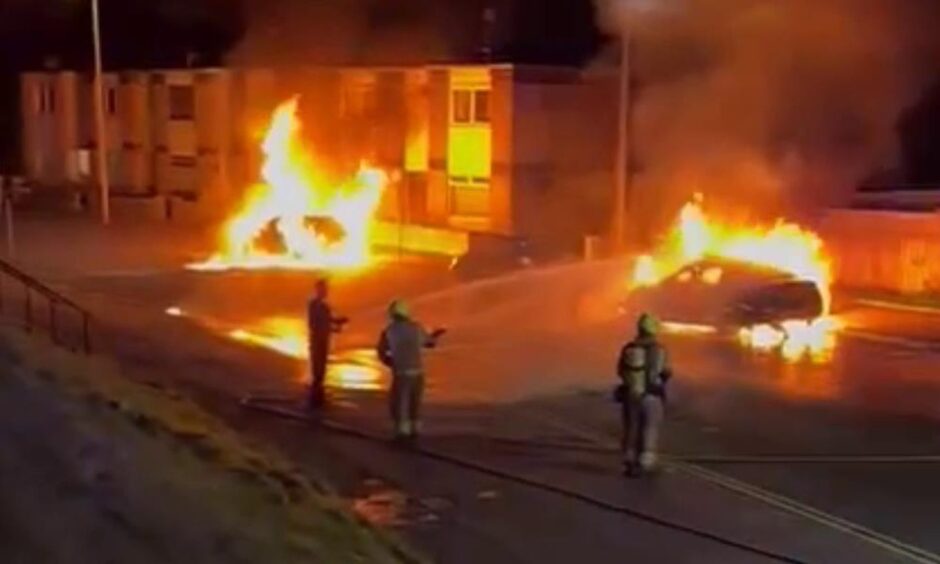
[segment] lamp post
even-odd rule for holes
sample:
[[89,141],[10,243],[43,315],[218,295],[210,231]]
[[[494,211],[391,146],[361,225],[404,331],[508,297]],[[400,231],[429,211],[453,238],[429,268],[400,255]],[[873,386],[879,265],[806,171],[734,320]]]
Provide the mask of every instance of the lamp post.
[[99,0],[91,0],[92,24],[94,51],[94,108],[97,145],[96,149],[97,171],[101,217],[102,224],[106,225],[110,223],[109,180],[109,173],[107,165],[107,156],[108,142],[105,124],[104,92],[99,15]]
[[621,39],[621,60],[619,72],[617,146],[615,160],[615,176],[613,231],[613,246],[615,251],[621,252],[625,249],[626,237],[626,221],[627,208],[630,198],[632,174],[631,149],[632,116],[631,51],[631,38],[626,33]]

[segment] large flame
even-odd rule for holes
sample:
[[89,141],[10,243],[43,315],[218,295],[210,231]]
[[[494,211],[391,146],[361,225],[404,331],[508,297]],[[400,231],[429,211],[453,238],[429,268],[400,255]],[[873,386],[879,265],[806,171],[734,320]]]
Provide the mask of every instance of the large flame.
[[[830,314],[831,302],[831,263],[824,250],[823,242],[817,234],[794,223],[780,220],[770,225],[742,225],[713,219],[706,215],[701,195],[697,196],[683,207],[675,227],[655,254],[639,256],[635,265],[632,280],[633,287],[654,286],[691,263],[707,258],[727,259],[779,270],[801,280],[812,281],[817,287],[823,300],[823,315],[816,320],[790,320],[774,325],[765,324],[741,329],[739,338],[744,345],[760,350],[779,349],[786,358],[793,360],[809,355],[815,359],[824,358],[831,349],[833,338],[839,324]],[[710,284],[719,284],[722,274],[720,269],[712,269],[703,274],[703,281]]]
[[[371,259],[370,243],[375,214],[388,181],[387,173],[363,164],[356,175],[344,183],[334,184],[313,158],[301,139],[301,124],[297,116],[298,99],[294,98],[279,105],[274,112],[262,146],[265,159],[261,173],[262,181],[250,189],[240,209],[224,226],[221,251],[208,261],[193,267],[200,269],[256,268],[329,269],[350,269],[368,265]],[[279,241],[275,248],[265,247],[264,240],[266,234],[274,234]]]

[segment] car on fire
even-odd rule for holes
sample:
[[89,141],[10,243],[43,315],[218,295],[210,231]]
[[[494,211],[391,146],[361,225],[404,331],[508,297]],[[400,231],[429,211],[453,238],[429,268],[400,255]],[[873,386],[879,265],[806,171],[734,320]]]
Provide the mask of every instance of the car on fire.
[[710,332],[733,334],[742,328],[765,324],[773,326],[789,320],[812,320],[824,314],[824,299],[815,282],[801,279],[782,271],[722,259],[718,260],[703,260],[686,266],[656,285],[636,290],[629,299],[629,310],[644,309],[654,312],[662,319],[666,327],[695,328]]

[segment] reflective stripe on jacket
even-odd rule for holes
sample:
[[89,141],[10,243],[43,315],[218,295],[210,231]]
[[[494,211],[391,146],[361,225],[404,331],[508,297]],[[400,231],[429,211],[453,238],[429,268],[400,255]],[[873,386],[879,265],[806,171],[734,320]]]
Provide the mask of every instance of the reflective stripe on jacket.
[[392,370],[394,375],[418,375],[423,374],[423,366],[422,349],[429,347],[434,343],[428,334],[421,325],[409,319],[397,319],[389,324],[382,333],[377,348],[377,352],[381,361]]

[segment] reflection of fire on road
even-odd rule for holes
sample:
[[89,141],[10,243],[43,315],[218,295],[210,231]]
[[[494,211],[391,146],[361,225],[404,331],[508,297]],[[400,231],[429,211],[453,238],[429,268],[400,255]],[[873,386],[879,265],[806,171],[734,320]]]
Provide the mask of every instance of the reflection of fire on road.
[[[815,285],[822,300],[822,315],[814,319],[793,319],[741,328],[737,337],[741,343],[756,350],[780,350],[785,358],[794,361],[808,356],[815,360],[826,360],[831,352],[839,325],[829,314],[831,302],[830,283],[831,279],[830,264],[818,235],[796,224],[779,220],[771,226],[741,225],[719,222],[705,215],[700,195],[683,207],[676,226],[655,254],[638,257],[631,282],[634,288],[655,286],[679,272],[679,282],[691,282],[693,271],[682,271],[685,267],[705,259],[729,260],[775,270]],[[711,266],[698,274],[698,280],[704,284],[715,286],[722,284],[724,273],[720,266]],[[677,332],[703,334],[717,332],[710,325],[676,324],[666,325],[667,330],[674,326]]]
[[[288,318],[277,317],[265,319],[250,329],[236,329],[229,332],[228,336],[233,339],[271,350],[288,357],[300,360],[307,360],[309,355],[308,350],[306,328],[302,320],[297,318]],[[362,349],[347,350],[332,358],[328,369],[326,385],[329,387],[348,390],[377,390],[382,388],[382,371],[374,351]]]
[[796,360],[808,355],[813,359],[819,361],[828,360],[835,345],[835,335],[839,328],[838,322],[829,315],[812,320],[790,320],[780,323],[780,328],[767,324],[760,324],[753,327],[742,328],[739,333],[739,339],[742,344],[758,350],[772,350],[779,349],[786,359]]
[[334,184],[308,151],[300,136],[301,124],[296,114],[298,101],[294,98],[281,104],[275,111],[262,146],[265,158],[261,174],[264,181],[251,188],[240,209],[224,226],[221,251],[209,260],[192,268],[206,270],[221,270],[232,268],[349,269],[367,266],[370,261],[370,240],[375,214],[388,180],[385,172],[362,164],[356,176],[344,182]]

